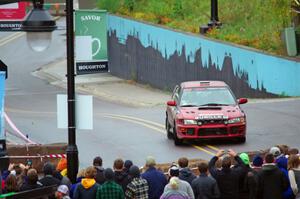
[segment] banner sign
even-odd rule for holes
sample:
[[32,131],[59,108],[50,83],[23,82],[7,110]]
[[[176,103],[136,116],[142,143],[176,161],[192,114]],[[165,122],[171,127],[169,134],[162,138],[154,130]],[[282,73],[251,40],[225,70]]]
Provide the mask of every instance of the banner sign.
[[21,21],[1,21],[0,19],[0,31],[20,31],[20,30],[22,26]]
[[4,126],[4,104],[5,88],[5,82],[6,72],[2,71],[0,71],[0,121],[1,119],[0,124],[0,140],[1,140],[5,139]]
[[25,2],[20,2],[18,3],[12,3],[8,4],[0,5],[0,20],[19,20],[23,19],[26,15],[26,7],[27,3]]
[[76,10],[75,13],[75,40],[76,62],[76,70],[78,75],[83,74],[87,74],[103,72],[107,72],[108,70],[107,42],[107,12],[103,10]]
[[[76,101],[75,106],[75,119],[76,119],[75,123],[76,129],[88,130],[92,130],[93,128],[93,96],[89,95],[76,95],[75,98]],[[68,128],[68,102],[67,95],[62,94],[58,94],[57,97],[57,124],[58,128]]]

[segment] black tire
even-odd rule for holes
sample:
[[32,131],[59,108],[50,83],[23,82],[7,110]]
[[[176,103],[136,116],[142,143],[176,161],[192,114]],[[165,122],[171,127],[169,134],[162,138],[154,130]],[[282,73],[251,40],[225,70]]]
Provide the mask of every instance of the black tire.
[[166,116],[165,126],[167,134],[167,138],[170,139],[174,138],[173,137],[173,135],[171,131],[171,127],[168,121],[168,119]]
[[174,141],[175,146],[179,146],[183,145],[183,140],[178,138],[177,135],[176,131],[176,127],[174,125],[173,129],[173,133]]
[[246,141],[246,137],[239,137],[238,139],[237,137],[237,142],[240,143],[245,143]]

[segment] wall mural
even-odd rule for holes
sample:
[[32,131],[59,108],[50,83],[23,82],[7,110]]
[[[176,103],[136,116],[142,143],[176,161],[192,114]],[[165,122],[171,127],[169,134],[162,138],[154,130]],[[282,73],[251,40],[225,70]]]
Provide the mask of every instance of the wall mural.
[[292,96],[300,96],[300,63],[298,62],[264,54],[253,51],[206,39],[200,36],[186,34],[155,26],[123,18],[117,16],[109,15],[108,20],[109,42],[108,40],[109,64],[110,70],[112,74],[128,79],[134,79],[139,82],[149,84],[158,88],[170,90],[179,82],[191,80],[221,80],[226,82],[230,86],[237,97],[265,97]]

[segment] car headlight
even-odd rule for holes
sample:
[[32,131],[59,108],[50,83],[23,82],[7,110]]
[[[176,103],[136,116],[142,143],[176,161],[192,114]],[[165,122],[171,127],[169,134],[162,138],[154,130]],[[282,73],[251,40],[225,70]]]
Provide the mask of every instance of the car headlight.
[[239,123],[244,123],[245,122],[245,118],[243,117],[236,117],[238,118],[229,119],[227,122],[228,124]]
[[197,125],[197,121],[195,120],[184,120],[184,125]]

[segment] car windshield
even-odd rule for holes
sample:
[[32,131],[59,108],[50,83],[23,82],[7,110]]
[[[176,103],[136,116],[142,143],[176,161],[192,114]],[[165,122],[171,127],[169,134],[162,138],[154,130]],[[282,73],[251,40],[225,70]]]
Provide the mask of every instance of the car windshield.
[[208,106],[229,105],[235,105],[236,103],[235,99],[230,91],[226,88],[187,88],[183,90],[182,95],[180,101],[180,106],[190,107],[195,106]]

